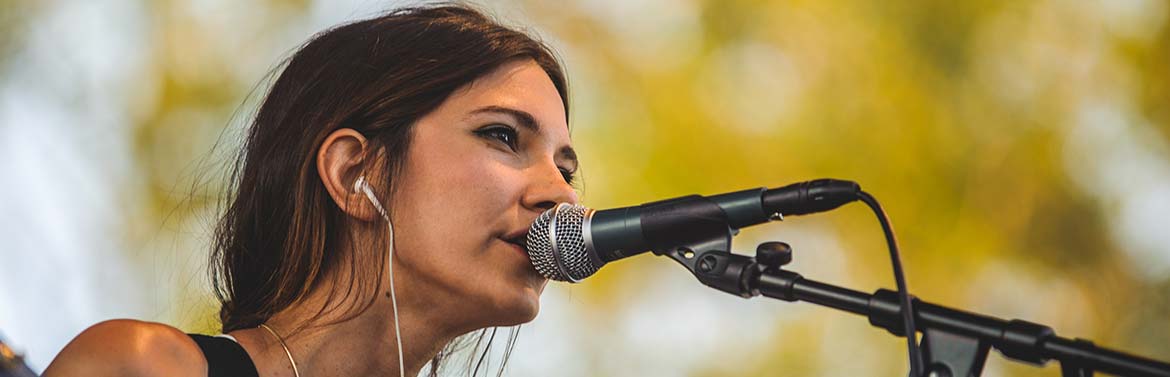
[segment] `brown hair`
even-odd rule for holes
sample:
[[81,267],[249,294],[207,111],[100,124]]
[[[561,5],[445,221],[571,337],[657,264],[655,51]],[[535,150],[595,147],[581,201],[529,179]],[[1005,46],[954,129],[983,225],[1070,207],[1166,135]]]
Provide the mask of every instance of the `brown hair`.
[[[219,301],[223,332],[255,327],[299,300],[320,284],[325,273],[343,267],[353,273],[343,295],[360,294],[366,304],[354,309],[353,316],[369,308],[379,292],[377,282],[385,268],[384,254],[374,277],[363,276],[358,260],[329,251],[350,227],[348,217],[335,205],[316,172],[316,154],[325,137],[338,128],[351,128],[366,136],[371,151],[379,151],[387,166],[368,163],[363,168],[383,170],[391,186],[376,188],[380,197],[389,198],[411,142],[412,129],[417,120],[437,108],[451,93],[502,65],[518,59],[533,59],[550,77],[568,111],[566,79],[556,58],[546,46],[521,32],[502,26],[467,5],[444,5],[398,9],[378,17],[342,25],[317,34],[290,57],[256,113],[230,176],[232,195],[213,236],[212,278]],[[432,365],[432,375],[436,374],[441,351]]]

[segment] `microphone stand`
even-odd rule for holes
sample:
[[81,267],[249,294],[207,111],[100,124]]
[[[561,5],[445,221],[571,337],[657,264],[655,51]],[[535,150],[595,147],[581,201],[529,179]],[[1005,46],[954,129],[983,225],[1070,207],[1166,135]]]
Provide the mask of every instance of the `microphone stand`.
[[[924,333],[920,344],[923,351],[924,376],[961,377],[980,375],[990,348],[995,348],[1008,359],[1040,366],[1054,359],[1061,363],[1062,377],[1092,376],[1096,371],[1123,376],[1149,376],[1170,377],[1170,364],[1097,346],[1088,340],[1061,338],[1050,327],[1017,319],[1005,320],[933,304],[915,298],[912,305],[916,330]],[[880,288],[873,295],[804,278],[800,274],[781,268],[792,260],[791,248],[783,242],[766,242],[758,246],[755,258],[728,252],[732,238],[738,231],[713,220],[701,229],[689,229],[689,241],[682,247],[652,251],[657,255],[666,256],[680,263],[702,283],[718,290],[746,298],[760,295],[789,302],[804,301],[868,317],[871,325],[884,329],[896,336],[905,337],[898,292]]]

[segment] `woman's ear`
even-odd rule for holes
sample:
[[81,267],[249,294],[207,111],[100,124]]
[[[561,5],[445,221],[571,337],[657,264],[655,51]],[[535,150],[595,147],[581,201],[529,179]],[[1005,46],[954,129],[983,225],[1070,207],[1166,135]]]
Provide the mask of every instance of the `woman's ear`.
[[[363,159],[372,154],[367,153],[365,137],[355,130],[348,128],[341,128],[330,133],[319,148],[316,161],[319,175],[323,184],[334,202],[345,214],[364,221],[373,221],[380,218],[377,210],[374,205],[370,203],[364,192],[356,187],[355,182],[362,174]],[[373,187],[377,181],[368,176],[365,181]]]

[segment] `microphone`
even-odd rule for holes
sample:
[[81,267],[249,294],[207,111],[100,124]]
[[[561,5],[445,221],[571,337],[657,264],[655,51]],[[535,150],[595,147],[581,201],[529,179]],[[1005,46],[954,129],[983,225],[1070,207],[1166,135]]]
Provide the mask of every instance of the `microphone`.
[[628,207],[600,210],[562,203],[542,213],[531,226],[526,241],[528,254],[536,270],[551,280],[578,282],[594,273],[606,263],[654,250],[668,249],[700,240],[702,233],[698,229],[707,229],[715,223],[735,231],[741,228],[793,216],[827,211],[859,199],[860,187],[856,182],[832,179],[819,179],[772,189],[758,188],[710,196],[690,195]]

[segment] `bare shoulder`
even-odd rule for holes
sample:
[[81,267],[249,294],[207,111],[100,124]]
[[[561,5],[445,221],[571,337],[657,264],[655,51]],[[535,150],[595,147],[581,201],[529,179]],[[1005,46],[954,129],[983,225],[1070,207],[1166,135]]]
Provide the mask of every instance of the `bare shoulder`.
[[93,325],[74,338],[58,355],[44,372],[44,377],[85,375],[92,376],[207,376],[207,364],[197,344],[182,331],[165,324],[124,319],[106,321]]

